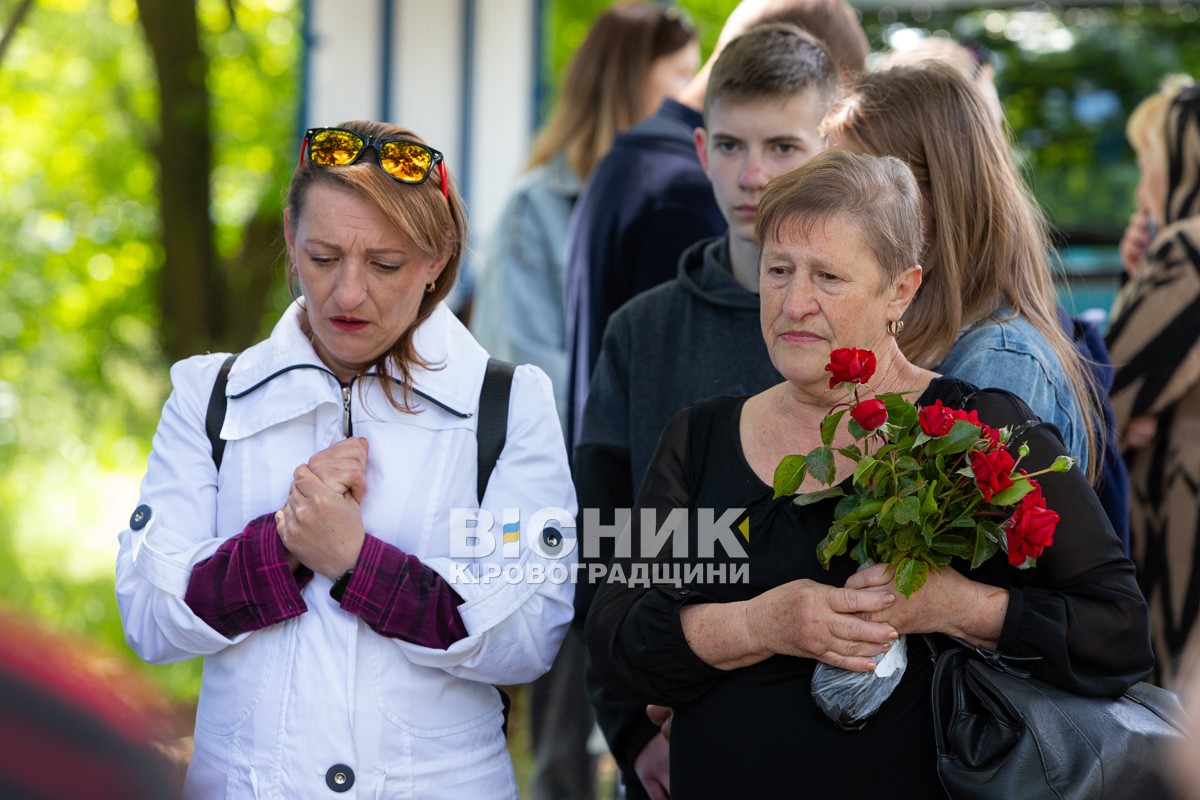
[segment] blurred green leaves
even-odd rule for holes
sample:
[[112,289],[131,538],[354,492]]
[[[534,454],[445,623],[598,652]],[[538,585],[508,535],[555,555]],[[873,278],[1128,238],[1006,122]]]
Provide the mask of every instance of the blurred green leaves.
[[[117,533],[136,500],[136,486],[169,383],[159,336],[161,316],[154,280],[162,266],[156,161],[150,146],[157,136],[159,107],[154,73],[134,0],[40,0],[24,18],[0,64],[0,237],[7,247],[0,268],[0,438],[0,598],[71,631],[89,634],[118,649],[123,641],[112,592],[112,565]],[[257,214],[282,215],[282,193],[295,147],[301,45],[299,3],[294,0],[201,0],[196,7],[208,68],[214,140],[211,217],[217,254],[228,257],[240,251],[248,221]],[[197,663],[154,671],[177,694],[194,693]]]

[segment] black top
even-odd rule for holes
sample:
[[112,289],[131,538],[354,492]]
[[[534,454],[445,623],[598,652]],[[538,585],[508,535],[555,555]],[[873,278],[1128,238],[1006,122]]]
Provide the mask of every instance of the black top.
[[[834,499],[803,508],[773,494],[750,468],[740,447],[739,420],[745,398],[717,397],[680,411],[666,431],[639,494],[638,508],[657,508],[660,522],[671,508],[689,508],[687,565],[725,566],[726,577],[747,560],[730,556],[720,545],[709,559],[698,557],[698,509],[747,509],[733,526],[748,517],[748,582],[707,581],[707,573],[680,588],[665,584],[643,587],[611,582],[600,589],[586,629],[597,676],[607,688],[636,700],[675,707],[671,748],[672,798],[762,796],[931,798],[943,795],[936,769],[930,698],[931,664],[922,637],[908,637],[909,666],[899,687],[859,732],[842,732],[816,708],[809,691],[814,660],[778,655],[751,666],[723,672],[702,662],[686,645],[678,615],[684,603],[744,601],[782,583],[804,578],[841,586],[858,566],[847,557],[836,558],[828,572],[819,565],[815,551],[832,520]],[[1116,695],[1149,673],[1152,664],[1145,603],[1136,584],[1134,571],[1086,479],[1076,470],[1039,477],[1048,506],[1062,515],[1053,543],[1030,571],[1010,568],[1002,552],[973,572],[961,567],[974,580],[1011,589],[998,649],[1009,655],[1043,657],[1029,668],[1038,677],[1085,695]],[[945,405],[977,410],[981,420],[995,427],[1024,425],[1034,416],[1014,395],[939,377],[921,397],[919,406],[941,399]],[[1023,465],[1033,472],[1065,452],[1053,428],[1035,422],[1013,438],[1032,447]],[[629,577],[639,565],[652,577],[670,566],[671,547],[658,558],[638,558],[636,543],[633,557],[614,560]],[[633,542],[640,542],[640,519],[634,512]]]
[[[677,278],[637,295],[613,314],[607,327],[584,411],[582,433],[573,453],[573,472],[580,508],[598,510],[597,522],[609,525],[615,509],[630,509],[660,436],[678,410],[706,396],[753,394],[783,381],[772,363],[762,335],[758,295],[743,288],[733,277],[727,236],[697,242],[679,258]],[[600,727],[619,766],[628,776],[638,755],[658,730],[647,717],[643,705],[616,699],[589,680],[589,693]],[[578,527],[580,564],[607,563],[613,556],[613,538],[597,536],[585,514]],[[576,582],[574,628],[580,636],[596,589],[582,569]]]

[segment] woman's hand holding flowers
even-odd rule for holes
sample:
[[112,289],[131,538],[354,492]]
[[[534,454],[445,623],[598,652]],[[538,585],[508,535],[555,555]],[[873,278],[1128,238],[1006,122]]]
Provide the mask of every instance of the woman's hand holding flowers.
[[897,637],[896,629],[888,623],[871,621],[863,616],[880,612],[895,603],[896,593],[888,587],[874,587],[863,589],[832,587],[809,580],[796,580],[770,590],[749,601],[746,611],[746,624],[752,640],[770,652],[814,659],[855,671],[867,671],[874,668],[872,657],[884,651]]
[[[860,614],[865,620],[890,624],[899,634],[922,633],[947,633],[976,644],[994,649],[997,645],[1008,602],[1008,591],[974,581],[954,569],[932,570],[922,589],[908,597],[900,595],[895,602],[881,611]],[[845,584],[848,589],[885,590],[893,585],[895,570],[882,563],[856,572]]]

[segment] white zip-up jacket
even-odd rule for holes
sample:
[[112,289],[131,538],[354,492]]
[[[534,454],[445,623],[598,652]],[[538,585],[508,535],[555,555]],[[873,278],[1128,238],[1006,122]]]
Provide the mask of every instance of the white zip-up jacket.
[[[461,518],[480,506],[476,492],[476,414],[487,354],[443,304],[415,333],[416,349],[434,368],[413,370],[414,414],[401,413],[387,402],[377,377],[357,378],[348,393],[322,364],[298,326],[299,307],[293,304],[268,339],[241,353],[229,377],[223,437],[227,443],[219,476],[205,431],[205,413],[223,355],[196,356],[172,367],[173,391],[163,410],[134,520],[120,535],[116,591],[128,643],[145,661],[163,663],[206,656],[186,793],[191,798],[516,798],[517,792],[501,726],[502,704],[494,684],[526,683],[549,669],[572,614],[574,534],[575,497],[549,380],[535,366],[518,366],[512,385],[506,445],[490,478],[475,530],[463,534]],[[266,629],[225,638],[192,613],[183,600],[193,568],[252,520],[284,505],[296,467],[350,433],[370,441],[363,519],[367,532],[417,557],[451,583],[464,602],[459,609],[469,635],[443,651],[381,636],[329,597],[330,580],[318,574],[302,591],[307,612]],[[549,508],[563,535],[557,550],[549,547],[536,511]],[[519,509],[520,535],[511,531]]]

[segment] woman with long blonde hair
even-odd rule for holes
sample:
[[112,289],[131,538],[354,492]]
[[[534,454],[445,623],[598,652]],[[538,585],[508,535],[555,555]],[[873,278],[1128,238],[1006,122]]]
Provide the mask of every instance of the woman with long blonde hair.
[[919,66],[899,66],[860,77],[849,94],[827,114],[823,127],[830,144],[860,153],[897,156],[911,167],[921,189],[927,228],[922,287],[906,313],[898,339],[904,354],[915,363],[981,386],[1007,389],[1023,398],[1040,418],[1057,426],[1070,453],[1080,458],[1080,467],[1094,474],[1103,407],[1082,357],[1060,326],[1050,264],[1050,245],[1046,220],[1017,170],[1004,133],[980,92],[952,66],[928,61]]

